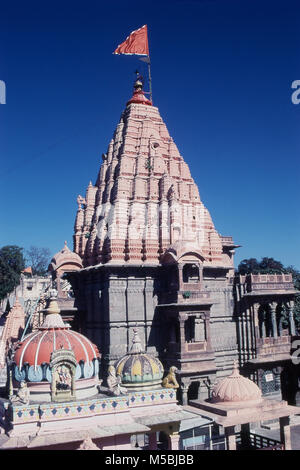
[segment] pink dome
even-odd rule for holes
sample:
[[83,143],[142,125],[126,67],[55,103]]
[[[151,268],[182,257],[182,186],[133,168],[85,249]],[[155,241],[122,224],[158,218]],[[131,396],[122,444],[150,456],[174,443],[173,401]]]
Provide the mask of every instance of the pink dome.
[[59,309],[55,298],[50,298],[50,304],[46,310],[47,314],[42,326],[38,328],[38,330],[26,335],[23,341],[19,342],[14,355],[14,361],[20,370],[24,364],[36,367],[45,363],[50,363],[52,353],[57,350],[62,349],[67,349],[73,351],[77,363],[81,362],[90,363],[94,360],[100,358],[100,355],[96,345],[95,345],[87,338],[78,332],[70,330],[69,326],[65,325],[61,316],[59,313]]
[[67,245],[67,244],[66,240],[63,249],[54,255],[49,266],[48,270],[50,271],[54,271],[61,267],[62,266],[67,264],[71,264],[75,265],[78,269],[82,268],[82,261],[79,255],[69,249]]
[[238,368],[235,362],[233,371],[231,375],[223,379],[217,383],[213,390],[212,395],[212,402],[216,403],[233,404],[239,402],[256,401],[260,401],[262,398],[261,390],[259,388],[254,382],[240,375]]

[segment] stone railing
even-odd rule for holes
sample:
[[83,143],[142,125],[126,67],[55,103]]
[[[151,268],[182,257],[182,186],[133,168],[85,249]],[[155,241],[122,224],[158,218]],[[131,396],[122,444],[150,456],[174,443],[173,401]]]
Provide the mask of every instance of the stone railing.
[[[284,354],[289,354],[291,349],[291,336],[287,335],[276,337],[266,337],[257,339],[257,357],[267,356],[274,355],[274,356]],[[276,360],[276,357],[273,359]]]
[[[253,433],[250,432],[249,437],[249,449],[256,450],[284,450],[284,446],[280,441],[264,436]],[[236,438],[237,449],[242,449],[241,433],[240,432],[235,434]]]
[[240,275],[235,278],[235,284],[240,285],[241,289],[241,294],[243,294],[255,291],[279,290],[283,291],[292,290],[294,289],[292,274],[250,274],[246,275]]

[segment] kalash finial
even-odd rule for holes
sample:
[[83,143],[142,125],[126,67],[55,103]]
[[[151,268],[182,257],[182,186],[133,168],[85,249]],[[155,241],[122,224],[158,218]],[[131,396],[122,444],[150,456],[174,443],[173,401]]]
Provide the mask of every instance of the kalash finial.
[[143,76],[140,74],[138,70],[135,71],[136,77],[136,79],[134,85],[134,89],[137,90],[139,89],[142,90],[144,82]]
[[142,76],[137,70],[136,73],[136,79],[134,85],[134,90],[132,98],[127,102],[127,105],[134,103],[139,104],[143,104],[152,106],[152,102],[145,97],[144,95],[143,86],[144,80]]
[[45,312],[48,316],[48,314],[59,314],[60,312],[60,310],[57,303],[57,297],[58,293],[56,289],[52,288],[51,290],[50,288],[50,294],[47,309],[46,307]]
[[239,369],[238,362],[239,361],[235,360],[233,362],[233,370],[231,376],[235,376],[234,377],[241,375],[239,373]]
[[133,330],[133,334],[132,345],[130,350],[130,354],[137,354],[143,352],[141,341],[138,335],[138,331],[137,328],[134,328]]

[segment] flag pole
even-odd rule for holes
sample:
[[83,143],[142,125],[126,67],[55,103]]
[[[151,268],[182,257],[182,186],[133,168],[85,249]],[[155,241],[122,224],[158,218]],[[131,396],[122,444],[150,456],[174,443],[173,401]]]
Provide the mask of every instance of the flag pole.
[[149,60],[148,65],[148,74],[149,86],[150,98],[151,103],[152,101],[152,79],[151,77],[150,56],[148,56]]

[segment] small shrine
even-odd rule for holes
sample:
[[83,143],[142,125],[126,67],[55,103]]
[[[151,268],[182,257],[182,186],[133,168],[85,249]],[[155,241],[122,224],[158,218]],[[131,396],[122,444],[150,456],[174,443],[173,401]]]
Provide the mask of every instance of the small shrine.
[[[290,421],[290,417],[300,412],[297,407],[288,405],[286,401],[280,401],[263,398],[262,393],[258,386],[251,380],[240,375],[237,364],[235,361],[233,370],[231,374],[217,383],[212,390],[211,398],[203,401],[199,400],[192,401],[191,404],[201,410],[205,416],[210,417],[218,425],[224,429],[227,450],[254,450],[258,449],[273,450],[291,450]],[[251,430],[251,424],[257,423],[274,419],[279,420],[280,432],[280,441],[271,440],[257,434]]]
[[134,327],[131,350],[111,367],[107,377],[99,377],[99,364],[100,354],[97,347],[88,339],[65,324],[61,316],[57,301],[57,292],[52,288],[45,312],[46,316],[43,325],[17,343],[10,355],[8,382],[8,396],[0,400],[1,418],[3,425],[0,434],[0,449],[77,450],[131,450],[141,437],[147,449],[157,449],[157,435],[164,433],[168,449],[178,449],[179,441],[179,428],[182,420],[193,417],[192,413],[185,412],[176,402],[176,387],[165,380],[165,388],[162,384],[164,372],[162,365],[158,359],[143,351],[136,329]]

